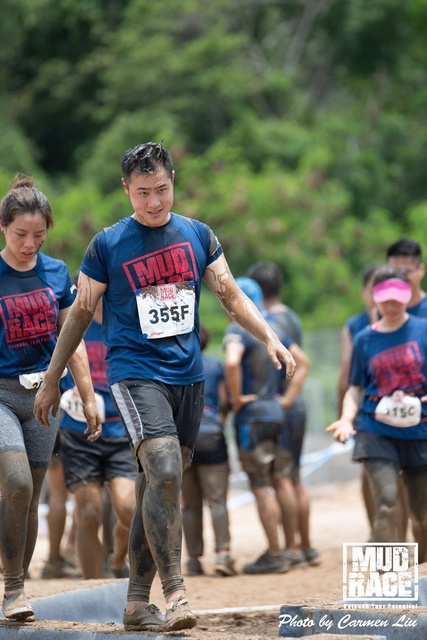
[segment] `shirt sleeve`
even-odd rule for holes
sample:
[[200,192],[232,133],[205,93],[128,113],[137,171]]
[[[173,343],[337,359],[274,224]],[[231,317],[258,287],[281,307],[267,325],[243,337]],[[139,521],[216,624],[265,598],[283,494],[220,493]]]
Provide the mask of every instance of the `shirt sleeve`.
[[58,302],[59,309],[66,309],[72,305],[75,299],[77,290],[75,285],[72,283],[70,275],[68,269],[64,263],[62,267],[63,271],[63,277],[65,281],[64,292]]
[[350,385],[366,388],[367,384],[366,374],[367,370],[367,364],[365,360],[364,352],[362,347],[363,343],[357,336],[353,345],[351,362],[349,379]]
[[88,247],[80,268],[84,274],[93,279],[104,284],[108,284],[109,280],[107,267],[104,256],[106,256],[106,245],[104,232],[99,232],[92,240]]

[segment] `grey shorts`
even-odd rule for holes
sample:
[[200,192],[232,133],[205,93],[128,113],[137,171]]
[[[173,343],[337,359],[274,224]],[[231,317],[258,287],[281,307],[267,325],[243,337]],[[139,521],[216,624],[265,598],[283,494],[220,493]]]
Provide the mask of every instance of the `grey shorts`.
[[368,459],[383,459],[395,462],[402,469],[427,466],[427,440],[413,440],[393,438],[366,431],[360,430],[356,432],[355,441],[355,445],[353,451],[353,459],[357,461],[362,461]]
[[55,442],[58,426],[58,418],[54,418],[50,415],[51,426],[47,427],[39,423],[34,416],[34,402],[37,389],[25,389],[19,382],[19,378],[0,378],[0,454],[10,451],[26,453],[31,468],[38,468],[47,469],[50,462]]

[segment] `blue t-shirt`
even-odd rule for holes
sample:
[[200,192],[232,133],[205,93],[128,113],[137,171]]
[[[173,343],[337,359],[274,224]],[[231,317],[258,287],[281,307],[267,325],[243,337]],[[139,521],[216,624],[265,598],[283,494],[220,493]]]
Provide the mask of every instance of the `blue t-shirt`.
[[[290,340],[290,344],[295,343],[301,346],[302,340],[302,324],[297,314],[289,308],[285,308],[287,309],[275,312],[266,312],[265,317],[267,321],[273,323],[280,328],[280,336],[285,340]],[[297,397],[291,407],[285,410],[285,413],[290,412],[305,412],[306,408],[304,397],[301,392]],[[282,376],[282,394],[285,392],[289,384],[288,380],[286,378],[286,371]]]
[[427,366],[427,320],[410,316],[399,330],[386,333],[378,332],[370,326],[359,332],[354,341],[350,374],[350,384],[362,387],[364,391],[359,413],[358,430],[366,430],[386,436],[404,439],[423,439],[427,437],[427,403],[422,403],[422,419],[419,425],[404,428],[387,425],[375,419],[375,410],[381,398],[392,394],[398,390],[420,397],[426,394]]
[[[102,438],[127,438],[127,434],[115,407],[110,394],[106,374],[106,366],[105,357],[107,348],[102,341],[102,328],[100,324],[93,319],[85,335],[84,339],[87,351],[92,381],[95,391],[101,395],[104,401],[105,409],[105,421],[103,422],[102,433]],[[88,424],[75,420],[65,410],[61,422],[61,427],[76,430],[82,432],[86,430]]]
[[205,401],[202,421],[208,418],[212,421],[218,424],[222,432],[222,428],[220,420],[220,414],[221,410],[218,389],[220,383],[224,382],[225,378],[224,369],[223,365],[219,359],[212,357],[203,355],[202,359],[205,375]]
[[202,359],[205,375],[205,400],[204,409],[201,421],[199,433],[194,452],[193,462],[199,464],[220,464],[226,462],[228,458],[227,449],[223,428],[220,419],[221,405],[218,390],[220,384],[224,382],[225,377],[223,364],[216,358],[202,355]]
[[[235,425],[266,422],[281,424],[284,420],[284,411],[274,396],[281,394],[282,371],[276,370],[268,355],[266,346],[251,334],[236,323],[232,323],[227,327],[224,338],[224,345],[231,340],[240,342],[244,346],[244,351],[241,364],[242,368],[242,395],[258,394],[258,399],[244,406],[234,417]],[[280,334],[280,328],[272,322],[269,322],[287,349],[293,343],[290,339]]]
[[[89,246],[81,266],[81,271],[92,279],[108,285],[103,297],[103,340],[107,346],[107,376],[110,385],[127,378],[157,379],[167,384],[185,385],[202,381],[204,377],[200,348],[198,307],[204,271],[222,254],[222,247],[209,227],[204,223],[171,213],[171,219],[162,227],[146,227],[130,216],[97,234]],[[194,284],[196,301],[193,331],[180,335],[155,339],[148,339],[144,337],[139,323],[136,296],[143,287],[185,282]]]
[[75,288],[72,283],[65,263],[39,252],[35,269],[23,272],[13,269],[0,257],[0,377],[11,378],[23,374],[44,371],[48,368],[57,340],[59,311],[71,306],[75,298]]
[[419,303],[411,307],[407,307],[407,312],[411,315],[422,318],[427,318],[427,294]]
[[347,320],[345,324],[349,331],[352,341],[354,341],[355,336],[363,329],[370,325],[371,321],[369,315],[365,310],[361,312],[356,314],[352,316]]
[[[371,324],[371,319],[366,311],[363,311],[350,317],[345,323],[348,328],[352,340],[353,342],[357,333]],[[420,303],[412,307],[407,307],[407,312],[411,315],[424,318],[427,318],[427,296],[425,296]]]

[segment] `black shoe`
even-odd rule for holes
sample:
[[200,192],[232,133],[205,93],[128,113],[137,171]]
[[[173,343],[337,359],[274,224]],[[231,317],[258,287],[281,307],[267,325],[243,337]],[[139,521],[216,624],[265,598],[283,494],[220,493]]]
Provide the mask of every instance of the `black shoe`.
[[309,547],[303,551],[306,560],[309,565],[314,566],[318,566],[321,562],[320,557],[317,551],[313,548]]
[[81,578],[82,574],[80,569],[68,561],[60,555],[54,559],[46,562],[41,574],[41,579],[72,579]]
[[248,574],[262,574],[275,573],[279,574],[287,572],[291,566],[291,561],[282,553],[276,555],[267,551],[258,558],[255,562],[245,565],[243,569],[243,573]]
[[204,575],[204,571],[200,561],[197,557],[191,557],[187,562],[187,575],[189,576],[193,576]]

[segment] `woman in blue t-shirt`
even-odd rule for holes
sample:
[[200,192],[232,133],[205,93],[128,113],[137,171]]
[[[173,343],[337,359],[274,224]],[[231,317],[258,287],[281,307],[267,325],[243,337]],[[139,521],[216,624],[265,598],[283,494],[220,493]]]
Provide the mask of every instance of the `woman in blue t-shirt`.
[[[373,534],[373,542],[398,542],[396,513],[399,475],[401,471],[407,489],[415,539],[419,546],[419,562],[427,562],[427,408],[426,401],[427,357],[427,321],[407,314],[407,305],[411,297],[411,289],[406,272],[396,267],[385,265],[376,271],[373,281],[373,297],[381,316],[379,320],[359,333],[354,342],[350,376],[350,386],[344,397],[341,418],[326,429],[343,443],[352,435],[356,436],[353,459],[363,463],[374,494],[375,508]],[[357,433],[352,425],[359,411]]]
[[[47,198],[34,186],[31,178],[17,176],[11,189],[0,203],[0,227],[5,239],[5,245],[0,253],[0,535],[0,555],[4,570],[4,597],[2,606],[5,617],[16,621],[29,620],[34,617],[34,612],[24,593],[24,580],[34,551],[38,527],[38,505],[41,488],[52,455],[58,423],[57,417],[52,420],[50,429],[38,422],[34,415],[34,398],[50,362],[60,329],[74,300],[75,294],[66,265],[40,252],[48,231],[53,225],[52,211]],[[84,403],[92,410],[95,401],[85,349],[82,344],[70,361],[70,366]],[[91,441],[100,436],[100,428],[93,421],[87,432]]]

